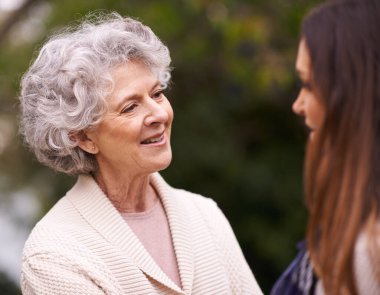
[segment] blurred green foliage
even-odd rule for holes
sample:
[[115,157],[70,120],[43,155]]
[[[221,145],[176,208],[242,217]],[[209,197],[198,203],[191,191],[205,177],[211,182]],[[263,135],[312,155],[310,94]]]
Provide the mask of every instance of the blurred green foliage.
[[64,25],[72,23],[94,10],[116,11],[123,15],[133,16],[151,27],[169,47],[173,62],[173,82],[168,93],[175,111],[172,142],[174,158],[171,166],[161,174],[174,186],[197,192],[214,199],[225,213],[234,229],[248,262],[264,292],[268,293],[275,280],[294,256],[296,242],[303,238],[307,216],[302,202],[302,168],[305,134],[299,120],[291,113],[291,104],[297,93],[297,86],[294,70],[294,63],[299,36],[299,28],[302,18],[311,6],[321,1],[285,0],[127,0],[67,0],[62,1],[39,1],[24,17],[22,21],[34,21],[39,17],[39,32],[33,40],[23,40],[19,36],[22,26],[18,23],[1,46],[0,65],[0,85],[1,93],[0,120],[10,122],[14,125],[10,143],[0,156],[0,189],[4,192],[26,187],[32,188],[40,199],[42,210],[36,220],[43,215],[70,186],[76,180],[66,176],[56,174],[38,164],[24,146],[16,131],[17,95],[21,74],[26,70],[35,51],[49,35]]

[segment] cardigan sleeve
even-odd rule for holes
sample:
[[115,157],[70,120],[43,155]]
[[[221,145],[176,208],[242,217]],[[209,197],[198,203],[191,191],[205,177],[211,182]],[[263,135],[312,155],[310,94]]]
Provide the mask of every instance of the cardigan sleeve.
[[232,286],[235,291],[234,294],[263,294],[259,287],[255,278],[248,264],[245,259],[244,255],[229,223],[219,208],[216,209],[220,212],[220,225],[219,230],[220,228],[219,236],[217,236],[217,242],[221,247],[221,253],[224,259],[229,276],[230,281]]
[[[259,295],[263,294],[245,258],[233,231],[228,221],[225,216],[216,204],[215,202],[209,199],[212,204],[208,208],[207,212],[204,211],[204,218],[206,219],[210,229],[210,232],[214,239],[215,245],[218,249],[221,261],[226,271],[232,293],[236,295],[242,294]],[[205,207],[202,207],[201,210],[205,210]]]
[[24,247],[21,271],[21,284],[22,294],[27,295],[31,294],[46,295],[77,295],[82,294],[105,295],[103,294],[113,295],[120,294],[120,288],[107,267],[88,249],[82,245],[77,243],[74,237],[75,235],[72,228],[50,228],[39,224],[32,232]]
[[21,284],[22,294],[27,295],[31,294],[48,295],[61,295],[89,294],[98,295],[111,294],[105,291],[94,279],[89,272],[77,265],[73,265],[68,259],[63,256],[56,253],[40,253],[27,258],[23,261],[21,277]]

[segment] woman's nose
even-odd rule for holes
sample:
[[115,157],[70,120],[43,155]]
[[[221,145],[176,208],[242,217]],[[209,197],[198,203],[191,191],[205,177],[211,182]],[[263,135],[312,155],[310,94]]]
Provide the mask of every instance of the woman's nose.
[[304,114],[304,101],[302,93],[302,89],[293,103],[292,105],[292,109],[294,113],[300,116],[303,116]]
[[165,107],[159,103],[153,100],[149,103],[148,107],[148,111],[147,115],[145,119],[145,123],[148,127],[149,126],[153,124],[159,124],[166,123],[169,117],[169,115]]

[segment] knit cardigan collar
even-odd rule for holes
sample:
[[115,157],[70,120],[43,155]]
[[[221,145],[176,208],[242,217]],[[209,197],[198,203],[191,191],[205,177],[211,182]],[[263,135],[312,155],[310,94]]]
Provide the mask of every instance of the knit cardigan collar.
[[191,217],[176,196],[175,190],[166,183],[158,173],[154,173],[151,177],[152,184],[157,191],[161,199],[167,216],[178,265],[182,286],[182,290],[162,271],[116,209],[91,176],[87,175],[81,175],[72,189],[67,193],[67,197],[73,204],[86,221],[102,235],[107,241],[123,251],[129,256],[138,268],[150,277],[176,292],[182,294],[191,294],[194,269],[194,264],[191,237],[188,221]]

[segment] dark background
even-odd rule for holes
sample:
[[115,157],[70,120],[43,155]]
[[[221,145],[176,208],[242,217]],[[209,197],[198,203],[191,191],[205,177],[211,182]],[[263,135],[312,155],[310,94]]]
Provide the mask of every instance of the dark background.
[[[22,191],[24,198],[16,214],[9,211],[10,219],[27,233],[34,224],[74,182],[74,178],[55,173],[37,163],[24,146],[17,132],[17,96],[20,78],[44,40],[63,25],[72,24],[93,10],[114,11],[137,18],[151,27],[170,49],[173,62],[173,82],[168,94],[175,112],[172,140],[173,162],[162,174],[171,185],[199,193],[214,199],[230,221],[246,257],[264,293],[268,293],[274,282],[296,253],[295,243],[304,237],[306,214],[302,197],[302,169],[306,134],[301,121],[291,111],[291,105],[297,94],[298,87],[294,67],[301,20],[310,8],[320,1],[289,0],[227,0],[223,1],[201,0],[91,0],[35,1],[11,12],[1,11],[0,39],[0,207],[11,204],[16,192]],[[0,262],[0,294],[20,294],[15,278],[8,274],[9,267],[2,267]],[[29,197],[38,201],[39,210],[27,218],[20,218],[30,209],[27,201]],[[6,251],[5,239],[1,240],[0,251]]]

